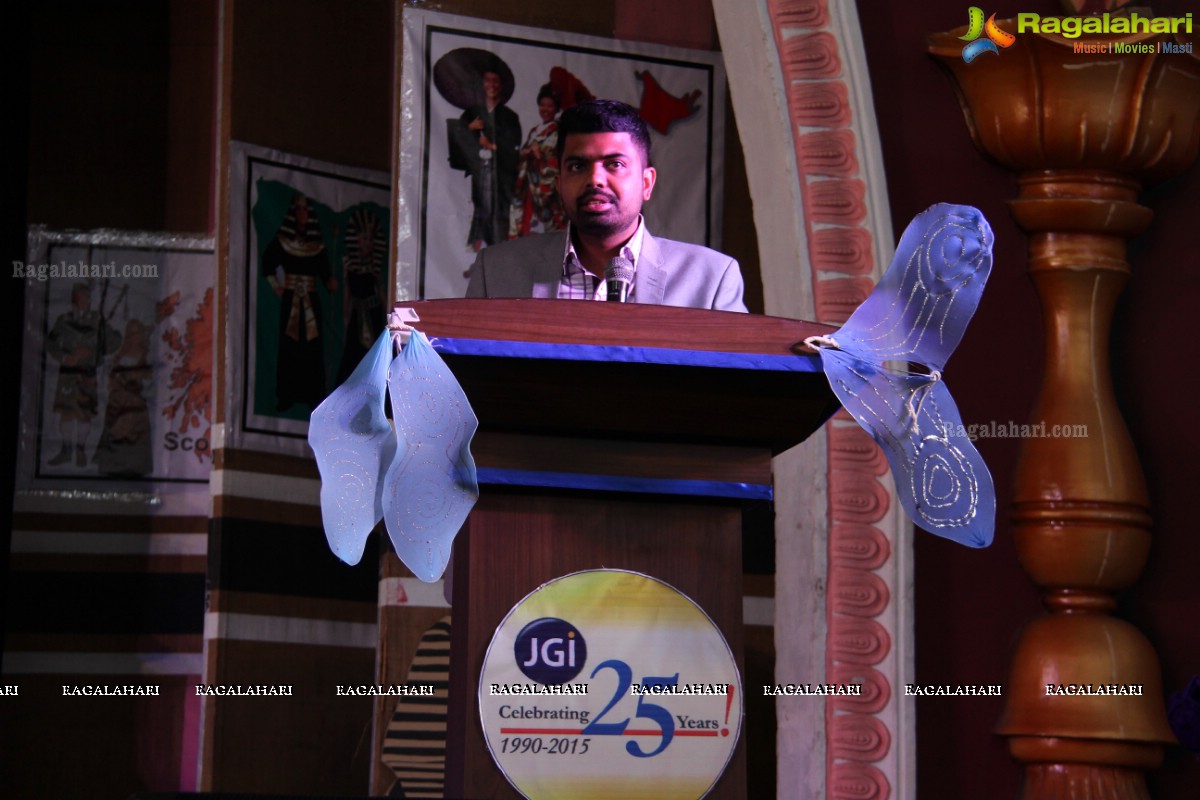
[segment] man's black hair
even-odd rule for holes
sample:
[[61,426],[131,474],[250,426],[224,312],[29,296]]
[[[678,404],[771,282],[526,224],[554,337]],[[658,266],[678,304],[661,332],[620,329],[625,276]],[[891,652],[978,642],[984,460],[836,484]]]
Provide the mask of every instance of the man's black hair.
[[649,129],[637,110],[623,102],[611,100],[594,100],[578,104],[562,112],[558,126],[557,154],[561,161],[567,137],[572,134],[615,133],[628,133],[641,152],[643,166],[650,166],[651,144]]

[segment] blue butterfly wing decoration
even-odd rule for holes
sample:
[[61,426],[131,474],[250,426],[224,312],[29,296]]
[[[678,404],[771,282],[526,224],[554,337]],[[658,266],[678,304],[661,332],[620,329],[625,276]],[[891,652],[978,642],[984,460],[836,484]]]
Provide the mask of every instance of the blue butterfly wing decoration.
[[[337,557],[351,566],[360,562],[368,536],[382,518],[399,558],[423,581],[434,582],[445,572],[453,539],[479,495],[475,464],[468,448],[478,424],[464,392],[423,334],[415,331],[399,355],[392,359],[392,333],[385,330],[351,376],[315,409],[310,419],[309,438],[322,480],[321,499],[322,517],[329,546]],[[385,417],[385,397],[390,397],[395,425]]]
[[388,384],[397,436],[397,454],[384,477],[383,512],[386,527],[398,556],[418,578],[428,582],[436,581],[446,569],[454,538],[479,496],[477,472],[469,446],[479,423],[459,383],[422,333],[417,331],[393,362]]
[[388,367],[392,357],[391,332],[384,331],[348,379],[328,396],[311,414],[308,440],[315,454],[322,481],[320,502],[327,541],[334,555],[352,566],[361,560],[367,538],[382,516],[383,470],[395,459],[396,441],[392,426],[386,417],[384,406]]
[[[940,374],[977,308],[992,265],[993,233],[981,212],[969,206],[938,204],[918,215],[906,229],[890,267],[870,295],[839,330],[828,337],[815,337],[808,342],[819,349],[825,374],[842,405],[883,449],[892,471],[901,504],[917,527],[971,547],[988,547],[994,535],[995,493],[989,469],[968,437],[957,408]],[[910,371],[909,364],[919,365],[924,371]]]

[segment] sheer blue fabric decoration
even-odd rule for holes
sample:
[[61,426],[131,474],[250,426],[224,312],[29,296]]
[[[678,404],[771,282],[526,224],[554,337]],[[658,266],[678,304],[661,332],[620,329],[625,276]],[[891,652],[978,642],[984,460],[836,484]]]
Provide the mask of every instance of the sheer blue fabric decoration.
[[[982,213],[971,207],[939,203],[917,216],[906,229],[891,265],[874,290],[838,331],[828,337],[814,337],[807,342],[818,348],[828,380],[843,406],[882,448],[890,464],[901,503],[913,522],[922,529],[971,547],[987,547],[993,539],[996,497],[989,470],[967,435],[958,410],[940,375],[976,310],[992,265],[993,234]],[[910,363],[924,367],[926,371],[910,372]]]
[[386,417],[384,404],[388,369],[392,354],[391,333],[385,330],[348,379],[328,396],[311,414],[308,440],[315,454],[322,481],[320,500],[325,531],[330,548],[338,558],[350,565],[357,564],[361,559],[368,536],[383,515],[382,498],[384,470],[393,462],[396,451],[396,440],[391,423]]
[[[468,400],[450,371],[421,332],[414,332],[400,354],[392,359],[392,333],[385,330],[351,376],[315,409],[310,419],[309,438],[322,479],[321,504],[323,521],[330,548],[338,558],[351,565],[360,562],[370,532],[382,518],[399,557],[418,578],[431,583],[441,577],[448,562],[452,541],[479,495],[476,469],[469,447],[478,424]],[[384,394],[390,395],[394,425],[385,417]]]
[[465,395],[449,370],[421,332],[416,330],[392,364],[388,384],[396,430],[397,452],[383,479],[382,507],[385,524],[398,556],[418,578],[431,583],[443,574],[450,556],[452,541],[479,496],[477,472],[469,447],[479,423]]

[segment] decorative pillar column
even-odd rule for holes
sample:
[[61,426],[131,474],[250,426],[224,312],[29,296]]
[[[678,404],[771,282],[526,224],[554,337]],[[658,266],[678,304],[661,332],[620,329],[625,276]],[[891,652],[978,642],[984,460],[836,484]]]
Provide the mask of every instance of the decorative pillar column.
[[[1148,798],[1143,771],[1159,766],[1165,744],[1175,741],[1165,718],[1159,664],[1153,647],[1135,627],[1111,616],[1117,592],[1133,584],[1146,564],[1152,529],[1146,486],[1131,437],[1115,402],[1109,366],[1109,334],[1115,303],[1129,277],[1125,241],[1145,231],[1153,213],[1136,202],[1142,186],[1174,176],[1191,165],[1200,146],[1200,62],[1190,53],[1161,52],[1160,42],[1175,42],[1168,34],[1124,35],[1121,42],[1151,46],[1153,52],[1087,53],[1085,46],[1109,41],[1104,35],[1068,37],[1017,32],[1014,19],[996,23],[1017,39],[1009,48],[964,62],[962,29],[930,36],[930,50],[952,73],[971,135],[981,151],[1018,173],[1020,191],[1010,210],[1029,238],[1029,270],[1043,306],[1046,369],[1031,423],[1044,427],[1044,435],[1023,440],[1011,516],[1021,564],[1041,590],[1048,614],[1028,624],[1018,642],[1006,688],[1007,704],[997,731],[1008,738],[1010,753],[1024,766],[1024,798]],[[1142,686],[1142,695],[1054,695],[1047,685]]]

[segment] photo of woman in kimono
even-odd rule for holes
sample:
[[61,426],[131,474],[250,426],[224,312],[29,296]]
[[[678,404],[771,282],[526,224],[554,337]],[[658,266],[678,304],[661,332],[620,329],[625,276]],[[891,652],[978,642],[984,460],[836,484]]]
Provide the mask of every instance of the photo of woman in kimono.
[[518,169],[510,220],[509,239],[537,233],[561,230],[566,223],[557,189],[559,166],[557,153],[559,100],[551,85],[547,83],[541,87],[537,96],[540,122],[531,129],[525,143],[519,151]]

